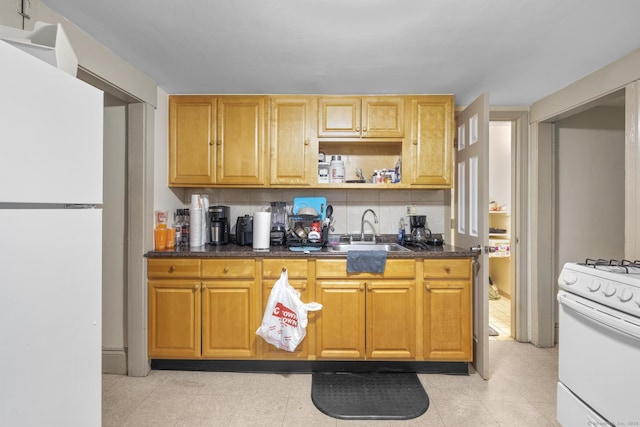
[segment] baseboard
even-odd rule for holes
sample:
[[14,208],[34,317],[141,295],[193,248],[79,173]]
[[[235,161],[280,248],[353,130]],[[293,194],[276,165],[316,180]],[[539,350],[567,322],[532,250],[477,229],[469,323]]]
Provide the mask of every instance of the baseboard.
[[162,370],[207,371],[236,372],[257,372],[290,373],[335,372],[410,372],[459,375],[469,375],[469,362],[456,362],[376,361],[282,361],[218,360],[187,360],[165,359],[152,359],[151,364],[151,369]]
[[114,374],[127,375],[127,354],[126,349],[122,348],[114,348],[110,349],[106,348],[102,348],[102,373],[107,374]]

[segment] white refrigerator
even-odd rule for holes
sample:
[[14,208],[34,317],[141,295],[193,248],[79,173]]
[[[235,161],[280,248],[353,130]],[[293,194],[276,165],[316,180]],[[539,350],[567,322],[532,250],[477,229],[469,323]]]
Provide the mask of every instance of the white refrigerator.
[[41,426],[99,426],[101,422],[101,279],[103,92],[0,40],[0,191],[0,341],[0,425]]

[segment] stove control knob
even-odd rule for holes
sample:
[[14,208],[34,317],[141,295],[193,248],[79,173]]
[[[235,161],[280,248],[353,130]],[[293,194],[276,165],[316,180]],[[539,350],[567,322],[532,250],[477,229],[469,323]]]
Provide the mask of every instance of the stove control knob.
[[562,285],[572,285],[576,283],[577,281],[577,276],[574,274],[570,272],[565,271],[564,273],[563,271],[559,278],[559,284]]
[[599,290],[601,286],[601,282],[597,280],[592,280],[594,281],[590,281],[587,285],[587,287],[591,292],[595,292]]
[[616,291],[616,287],[614,284],[610,283],[608,284],[607,284],[605,288],[602,292],[604,296],[609,297],[615,295]]
[[622,291],[618,297],[618,298],[621,302],[625,303],[629,301],[633,298],[633,293],[630,289],[626,288],[622,290]]

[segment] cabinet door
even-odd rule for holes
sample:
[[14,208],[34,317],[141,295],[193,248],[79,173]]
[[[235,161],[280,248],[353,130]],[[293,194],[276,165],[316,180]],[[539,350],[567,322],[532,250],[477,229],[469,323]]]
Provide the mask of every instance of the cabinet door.
[[361,134],[361,97],[322,97],[318,99],[318,137],[359,137]]
[[271,97],[270,162],[270,185],[302,185],[307,186],[317,182],[317,166],[316,157],[310,154],[318,152],[316,139],[311,137],[315,134],[315,98],[305,97]]
[[424,313],[424,351],[426,360],[472,361],[472,324],[471,287],[469,281],[430,280],[426,279],[425,284]]
[[405,99],[401,97],[381,96],[383,97],[364,97],[362,100],[362,108],[363,112],[362,123],[362,136],[367,137],[395,137],[402,138],[404,135],[404,111]]
[[411,184],[426,185],[442,188],[450,188],[452,184],[453,154],[453,139],[454,113],[453,96],[434,96],[415,97],[412,101],[412,130],[411,153]]
[[316,281],[316,300],[324,306],[316,317],[316,341],[317,345],[316,356],[320,358],[341,359],[361,359],[365,357],[365,331],[364,324],[365,314],[364,281]]
[[216,152],[214,148],[216,109],[215,98],[208,96],[169,96],[169,186],[210,185],[215,183],[215,156]]
[[372,281],[366,283],[367,292],[366,303],[366,322],[367,326],[366,339],[366,348],[367,358],[380,359],[414,359],[416,352],[416,337],[415,282],[403,281]]
[[257,298],[254,281],[219,280],[203,281],[202,288],[202,358],[250,358],[256,355],[255,347],[256,337],[255,332],[258,326],[256,322],[256,314],[259,309],[257,305]]
[[266,98],[262,96],[226,96],[218,98],[217,133],[217,184],[254,185],[264,183],[266,153],[265,148],[265,108]]
[[200,358],[200,282],[193,280],[149,280],[148,285],[148,352],[150,358]]

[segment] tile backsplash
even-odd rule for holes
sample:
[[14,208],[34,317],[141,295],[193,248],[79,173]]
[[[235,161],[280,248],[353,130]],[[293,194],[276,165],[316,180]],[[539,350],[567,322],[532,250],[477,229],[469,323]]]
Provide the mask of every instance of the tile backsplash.
[[389,234],[397,234],[400,219],[404,218],[406,232],[409,233],[409,222],[405,210],[406,205],[415,205],[417,215],[426,215],[428,228],[434,233],[445,233],[445,226],[449,221],[444,219],[447,211],[444,190],[377,190],[373,189],[343,190],[268,189],[186,189],[185,194],[185,208],[189,205],[192,194],[207,194],[211,205],[225,205],[230,207],[232,231],[234,230],[237,217],[263,210],[269,207],[271,201],[283,201],[292,206],[294,198],[318,196],[326,197],[327,203],[332,205],[334,210],[334,233],[359,233],[362,215],[365,210],[371,208],[376,212],[380,223],[375,224],[372,215],[367,214],[364,233]]

